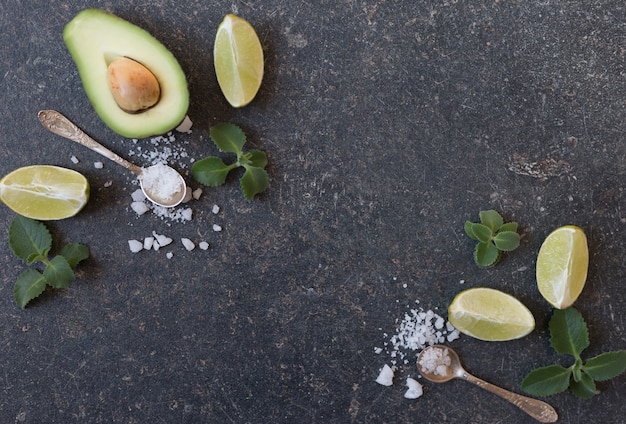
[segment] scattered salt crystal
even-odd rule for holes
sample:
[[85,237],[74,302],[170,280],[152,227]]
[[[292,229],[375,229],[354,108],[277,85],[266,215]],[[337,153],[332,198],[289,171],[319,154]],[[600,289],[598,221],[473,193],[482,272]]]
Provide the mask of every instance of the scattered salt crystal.
[[142,201],[138,201],[136,202],[132,202],[131,204],[131,208],[136,214],[140,216],[147,212],[149,210],[149,206],[144,202]]
[[176,129],[177,131],[185,133],[190,133],[193,123],[189,117],[188,115],[187,115],[182,122]]
[[77,164],[79,163],[79,161],[77,157],[75,156],[71,156],[70,161],[71,159],[72,163]]
[[459,338],[460,336],[459,331],[455,329],[456,330],[454,330],[448,334],[446,338],[448,342],[451,342]]
[[218,232],[222,231],[222,227],[220,225],[214,224],[213,225],[213,231]]
[[192,218],[193,213],[192,209],[188,208],[182,210],[181,215],[182,219],[186,221],[190,221]]
[[94,167],[97,169],[102,169],[103,167],[103,163],[99,161],[95,161],[97,162],[94,162]]
[[193,198],[196,200],[198,200],[201,196],[203,192],[203,189],[201,188],[196,188],[192,193]]
[[157,233],[153,231],[153,236],[154,236],[159,247],[163,247],[168,245],[174,241],[170,238],[164,235],[158,234]]
[[134,202],[141,202],[145,200],[147,200],[146,199],[145,195],[141,189],[138,189],[131,193],[131,197]]
[[377,383],[386,386],[391,386],[393,383],[394,372],[386,363],[381,370],[376,380]]
[[187,249],[185,250],[192,251],[195,247],[195,245],[190,239],[186,238],[181,238],[181,241],[184,246]]
[[143,248],[147,250],[148,250],[152,249],[154,244],[155,238],[153,237],[146,237],[143,242]]
[[219,206],[214,204],[212,208],[212,213],[214,214],[218,214],[220,210],[220,207]]
[[204,241],[203,241],[199,243],[199,248],[203,250],[207,250],[209,247],[209,243],[208,243]]
[[113,182],[112,180],[109,180],[104,183],[104,187],[107,188],[112,186]]
[[167,252],[166,255],[167,258],[170,259],[173,257],[173,253],[171,252]]
[[140,242],[136,240],[128,240],[128,244],[130,249],[132,253],[136,253],[142,250],[143,248],[143,243]]
[[423,387],[419,382],[412,378],[408,377],[406,380],[406,385],[408,388],[404,395],[405,398],[410,399],[417,399],[423,395]]
[[435,328],[438,329],[442,329],[444,326],[444,319],[442,317],[438,317],[435,322]]
[[379,347],[375,347],[374,349],[374,353],[378,354],[382,353],[383,349]]

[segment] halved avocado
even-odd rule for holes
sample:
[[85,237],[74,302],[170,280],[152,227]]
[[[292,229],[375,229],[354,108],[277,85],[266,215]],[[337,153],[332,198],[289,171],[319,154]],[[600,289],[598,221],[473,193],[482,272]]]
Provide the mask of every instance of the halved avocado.
[[[189,104],[189,94],[186,77],[176,58],[161,43],[145,30],[106,11],[98,9],[85,9],[76,15],[64,28],[63,39],[76,65],[86,93],[97,114],[113,131],[127,138],[143,138],[166,133],[179,125],[185,118]],[[160,87],[160,98],[154,106],[136,113],[129,113],[118,106],[109,87],[107,71],[109,64],[118,57],[127,57],[143,65],[156,77]]]

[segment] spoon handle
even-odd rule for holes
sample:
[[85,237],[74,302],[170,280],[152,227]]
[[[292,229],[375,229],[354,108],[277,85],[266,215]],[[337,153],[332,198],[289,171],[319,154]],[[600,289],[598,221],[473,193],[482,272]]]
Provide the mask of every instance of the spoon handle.
[[91,138],[67,118],[59,112],[52,110],[43,110],[38,113],[39,119],[43,126],[51,132],[78,143],[125,167],[140,176],[142,169],[136,165],[129,162]]
[[554,408],[550,405],[540,400],[526,397],[509,391],[494,385],[465,372],[459,377],[474,384],[510,402],[540,422],[545,423],[552,423],[557,421],[558,415]]

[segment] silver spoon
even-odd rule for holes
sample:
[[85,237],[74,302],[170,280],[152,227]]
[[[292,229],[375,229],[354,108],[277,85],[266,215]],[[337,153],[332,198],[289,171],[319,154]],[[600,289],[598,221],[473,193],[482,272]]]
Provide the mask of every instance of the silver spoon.
[[526,397],[506,390],[473,376],[464,370],[455,351],[446,346],[438,345],[433,345],[422,350],[418,357],[417,364],[420,374],[426,379],[432,382],[439,383],[447,382],[454,378],[459,378],[470,382],[507,400],[540,422],[545,423],[552,423],[557,421],[558,417],[557,413],[553,407],[546,403],[539,400]]
[[[43,110],[38,113],[39,119],[43,126],[50,131],[65,138],[76,142],[100,154],[135,173],[139,180],[141,188],[147,199],[157,205],[165,207],[173,207],[178,205],[184,200],[186,193],[186,184],[182,176],[172,168],[166,165],[156,165],[146,168],[142,168],[126,160],[102,145],[90,137],[80,129],[67,118],[59,112],[52,110]],[[158,189],[159,178],[153,178],[157,172],[176,179],[177,189],[173,194],[166,197],[159,194]]]

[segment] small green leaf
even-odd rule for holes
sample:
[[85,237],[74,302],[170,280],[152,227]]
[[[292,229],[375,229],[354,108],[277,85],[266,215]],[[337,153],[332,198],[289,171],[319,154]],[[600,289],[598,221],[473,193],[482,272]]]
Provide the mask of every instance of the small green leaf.
[[61,248],[60,255],[64,257],[67,261],[71,268],[73,269],[77,266],[79,262],[89,257],[89,248],[85,245],[78,243],[70,243]]
[[484,243],[480,242],[482,243],[478,243],[474,252],[474,259],[477,264],[482,267],[489,267],[495,265],[499,259],[500,253],[494,244],[490,242]]
[[588,360],[581,369],[596,381],[604,381],[615,377],[626,371],[626,350],[619,350],[621,351],[606,352]]
[[236,153],[239,157],[241,155],[242,149],[246,141],[246,137],[242,130],[236,125],[229,123],[220,123],[210,128],[210,137],[219,149],[224,152]]
[[567,389],[570,383],[571,369],[557,365],[551,365],[546,367],[541,368],[531,371],[524,379],[521,384],[522,390],[534,396],[547,396],[563,392]]
[[497,232],[503,224],[503,219],[497,211],[493,210],[489,210],[487,211],[480,211],[479,215],[481,223],[491,229],[492,232]]
[[596,388],[595,382],[590,376],[583,372],[581,375],[579,380],[572,379],[569,386],[570,390],[578,397],[584,399],[588,399],[599,393]]
[[45,290],[46,284],[46,280],[40,272],[34,269],[26,269],[18,278],[13,290],[15,301],[21,308],[25,308],[28,302],[29,302],[41,294]]
[[69,263],[63,256],[59,255],[51,260],[45,270],[43,276],[49,285],[55,288],[64,288],[69,286],[74,280],[75,276]]
[[494,236],[493,241],[498,249],[502,251],[512,251],[519,247],[520,241],[520,237],[516,232],[510,231],[500,231]]
[[515,222],[510,222],[502,225],[499,230],[500,232],[509,231],[517,232],[518,228],[518,224]]
[[260,168],[265,168],[268,162],[266,153],[262,151],[258,150],[250,150],[244,155],[248,165],[254,166]]
[[243,193],[247,200],[252,200],[255,195],[264,191],[268,185],[268,173],[263,169],[255,166],[245,165],[246,170],[240,182]]
[[551,337],[550,342],[557,353],[573,355],[575,358],[579,358],[582,351],[589,346],[589,340],[588,331],[584,320],[581,314],[573,307],[562,310],[556,309],[550,321],[549,326]]
[[474,223],[472,226],[472,231],[478,241],[485,243],[490,242],[493,235],[493,231],[487,226],[482,224]]
[[474,233],[473,230],[473,225],[475,224],[469,221],[466,221],[464,225],[464,230],[467,235],[472,239],[474,240],[478,240],[478,239]]
[[237,164],[227,165],[218,157],[211,156],[196,162],[192,165],[192,175],[194,179],[202,184],[212,187],[220,186],[224,183],[228,174],[232,169],[237,167]]
[[46,226],[40,222],[17,214],[12,221],[9,228],[9,244],[16,256],[26,261],[29,265],[38,260],[46,259],[52,244],[52,238]]

